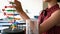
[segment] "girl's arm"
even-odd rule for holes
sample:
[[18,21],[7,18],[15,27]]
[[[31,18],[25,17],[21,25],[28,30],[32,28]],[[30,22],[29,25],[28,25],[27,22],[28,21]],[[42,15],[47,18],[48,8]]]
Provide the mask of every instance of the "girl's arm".
[[30,19],[27,15],[23,10],[21,4],[22,3],[16,0],[14,0],[15,5],[14,3],[13,5],[14,7],[20,15],[24,20],[29,19]]
[[48,30],[54,26],[60,23],[60,9],[56,11],[50,16],[52,17],[50,17],[41,24],[40,25],[39,32],[42,33]]

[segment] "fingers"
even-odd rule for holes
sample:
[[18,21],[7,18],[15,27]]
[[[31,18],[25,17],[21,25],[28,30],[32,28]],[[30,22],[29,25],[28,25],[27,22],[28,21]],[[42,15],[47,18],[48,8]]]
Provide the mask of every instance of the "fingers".
[[21,3],[19,1],[15,0],[14,2],[16,5],[20,5]]
[[15,4],[17,1],[18,0],[14,0]]
[[15,4],[18,5],[18,1],[14,1]]
[[13,5],[12,6],[17,10],[19,10],[17,6]]
[[16,10],[22,10],[22,8],[21,4],[18,0],[14,0],[14,4],[13,5],[15,9],[16,7]]
[[16,8],[16,5],[13,4],[12,6],[15,8]]
[[14,1],[13,7],[14,6],[16,9],[16,6],[19,7],[21,6],[21,3],[19,1],[15,0]]
[[13,0],[16,1],[18,0]]

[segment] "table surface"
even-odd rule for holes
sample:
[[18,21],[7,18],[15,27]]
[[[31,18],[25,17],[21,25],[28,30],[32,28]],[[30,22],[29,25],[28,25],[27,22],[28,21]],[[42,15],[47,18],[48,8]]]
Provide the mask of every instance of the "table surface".
[[21,29],[16,29],[12,31],[9,27],[8,29],[4,29],[3,32],[10,33],[17,33],[25,31]]

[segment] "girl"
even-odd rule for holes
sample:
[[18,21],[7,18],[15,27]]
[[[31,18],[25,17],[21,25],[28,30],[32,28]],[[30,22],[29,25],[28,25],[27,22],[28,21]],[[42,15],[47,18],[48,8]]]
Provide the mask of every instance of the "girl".
[[[39,34],[60,34],[60,9],[58,3],[57,5],[57,0],[43,0],[43,1],[48,3],[48,7],[44,10],[43,10],[38,19],[39,27]],[[24,20],[29,19],[30,19],[23,10],[20,2],[16,0],[14,2],[16,6],[13,7],[15,7],[17,11],[21,16]],[[33,30],[34,26],[31,22],[32,27],[31,27]]]

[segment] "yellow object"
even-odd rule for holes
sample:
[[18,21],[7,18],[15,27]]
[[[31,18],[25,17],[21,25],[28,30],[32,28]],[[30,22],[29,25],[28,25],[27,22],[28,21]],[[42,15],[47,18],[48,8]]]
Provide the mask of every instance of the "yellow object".
[[13,29],[17,28],[18,27],[14,24],[12,24],[11,27]]
[[20,20],[20,18],[14,18],[14,20]]

